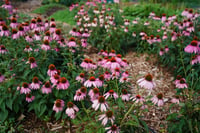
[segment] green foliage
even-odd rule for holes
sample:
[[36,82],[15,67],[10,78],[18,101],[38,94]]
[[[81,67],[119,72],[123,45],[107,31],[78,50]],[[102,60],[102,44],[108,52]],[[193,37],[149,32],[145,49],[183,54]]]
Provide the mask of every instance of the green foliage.
[[9,15],[8,11],[5,9],[0,7],[0,19],[1,17],[4,21]]
[[44,5],[32,11],[33,13],[42,14],[47,14],[49,10],[50,11],[53,10],[55,8],[59,8],[57,9],[61,8],[59,9],[65,9],[66,7],[62,5],[54,3],[49,4],[45,5]]
[[75,25],[74,17],[75,15],[75,11],[71,11],[71,13],[68,8],[67,9],[59,11],[56,12],[49,17],[50,18],[54,18],[58,21],[67,23],[71,25]]

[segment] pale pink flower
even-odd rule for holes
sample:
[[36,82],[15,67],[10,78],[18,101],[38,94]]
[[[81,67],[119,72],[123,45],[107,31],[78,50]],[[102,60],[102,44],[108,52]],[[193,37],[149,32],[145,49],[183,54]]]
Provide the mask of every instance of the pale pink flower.
[[56,74],[57,72],[55,65],[51,64],[50,63],[49,68],[47,72],[48,75],[52,77],[52,76]]
[[6,54],[8,51],[4,45],[0,45],[0,54]]
[[118,94],[115,92],[113,91],[115,90],[109,90],[108,92],[104,94],[105,99],[108,99],[108,97],[112,97],[110,98],[114,97],[112,98],[116,99],[118,98]]
[[68,47],[76,47],[77,46],[75,40],[75,38],[71,37],[69,40],[68,44],[67,42]]
[[10,34],[10,30],[9,32],[8,28],[4,23],[1,29],[0,36],[9,36]]
[[108,133],[120,133],[120,131],[119,127],[115,126],[117,125],[113,125],[109,127],[104,128],[109,131],[106,132]]
[[29,84],[25,82],[21,85],[23,86],[20,88],[20,93],[23,94],[27,94],[31,92],[30,87],[29,89]]
[[47,40],[45,40],[41,46],[41,49],[47,51],[51,49],[50,44],[49,46],[49,41]]
[[60,75],[56,74],[54,74],[54,75],[50,77],[51,83],[53,83],[53,86],[57,85],[58,82],[60,78]]
[[159,93],[150,100],[156,105],[157,104],[159,106],[163,106],[164,105],[163,94],[161,93]]
[[179,98],[179,96],[177,94],[175,97],[171,99],[171,102],[177,104],[179,104],[180,103]]
[[84,73],[80,73],[80,75],[76,77],[76,80],[82,83],[85,81],[85,74]]
[[137,95],[131,98],[134,98],[132,100],[136,103],[143,103],[145,101],[143,97],[141,95]]
[[198,45],[198,41],[194,40],[190,43],[190,44],[185,47],[184,51],[188,53],[198,53],[200,50],[200,49]]
[[167,53],[169,50],[168,46],[166,44],[164,51],[165,49],[165,53]]
[[41,81],[39,81],[38,77],[33,77],[32,82],[30,85],[30,88],[34,90],[41,88],[40,87]]
[[108,105],[106,101],[105,100],[104,96],[99,96],[98,99],[93,100],[92,103],[93,101],[92,108],[94,108],[96,112],[96,109],[97,111],[99,107],[101,111],[101,112],[106,111],[108,107]]
[[90,90],[88,94],[90,97],[91,101],[96,100],[94,99],[98,99],[99,95],[100,95],[99,90],[98,88],[94,88]]
[[79,110],[79,109],[76,105],[71,102],[68,102],[67,104],[67,108],[65,112],[71,119],[74,119],[76,115],[76,112],[80,111]]
[[128,71],[126,71],[122,73],[122,77],[126,77],[125,78],[129,77],[129,75]]
[[97,81],[95,77],[93,76],[91,77],[86,81],[84,82],[84,86],[87,87],[93,87],[91,86],[96,87],[97,87]]
[[57,84],[57,89],[60,90],[60,89],[64,90],[68,89],[68,88],[70,85],[68,81],[65,77],[61,77],[59,80],[59,82]]
[[139,86],[144,88],[147,89],[151,90],[156,86],[154,82],[153,81],[153,76],[151,74],[147,74],[144,78],[139,79],[137,82]]
[[193,56],[192,57],[191,64],[193,65],[199,62],[198,57],[199,56],[195,55]]
[[0,83],[4,81],[5,79],[5,78],[0,72]]
[[31,65],[30,68],[32,69],[36,67],[37,67],[36,61],[34,57],[29,57],[29,59],[26,63],[30,64]]
[[25,38],[26,41],[29,42],[33,42],[33,39],[31,35],[27,35]]
[[42,86],[41,90],[43,94],[48,94],[52,92],[52,87],[49,81],[48,81]]
[[31,52],[33,49],[28,45],[27,44],[24,50],[26,52]]
[[105,126],[108,122],[109,119],[113,125],[115,118],[112,111],[109,110],[104,113],[105,114],[99,115],[99,119],[97,120],[101,121],[102,119],[102,125],[104,125]]
[[121,97],[123,101],[129,101],[130,97],[130,93],[129,95],[128,92],[126,89],[122,89],[121,93],[122,91]]
[[81,87],[81,88],[77,90],[75,96],[74,97],[74,101],[79,101],[84,100],[84,99],[86,96],[87,92],[87,88],[85,87]]
[[159,55],[162,56],[164,54],[164,50],[165,49],[161,48],[160,49]]
[[35,98],[35,96],[34,96],[29,93],[27,94],[26,95],[26,100],[28,103],[32,102]]
[[63,110],[64,105],[64,101],[60,99],[58,99],[54,102],[53,111],[55,111],[57,113]]
[[179,82],[176,83],[176,88],[182,89],[183,88],[188,88],[188,86],[185,79],[183,78],[181,78]]

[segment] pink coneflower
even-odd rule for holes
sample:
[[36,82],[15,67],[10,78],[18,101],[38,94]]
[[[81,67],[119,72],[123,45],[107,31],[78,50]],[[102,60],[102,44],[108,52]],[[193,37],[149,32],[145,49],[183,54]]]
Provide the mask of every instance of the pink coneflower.
[[55,24],[55,19],[53,18],[51,18],[50,23],[50,25]]
[[46,51],[50,50],[51,48],[49,44],[49,41],[47,40],[45,40],[41,46],[41,50],[42,49]]
[[36,61],[34,57],[29,57],[29,59],[27,63],[31,65],[30,67],[31,69],[37,67]]
[[19,37],[22,36],[26,35],[25,34],[24,28],[23,25],[19,25],[18,29],[18,33],[17,33]]
[[84,82],[85,78],[85,74],[84,73],[80,73],[80,75],[76,77],[76,80],[82,83]]
[[175,97],[171,99],[171,102],[177,104],[179,104],[180,100],[179,102],[179,96],[177,95],[175,96],[173,96]]
[[50,27],[49,31],[52,33],[54,33],[56,29],[56,25],[57,24],[53,23],[49,25],[51,26]]
[[90,96],[91,100],[92,101],[98,98],[100,94],[99,89],[98,88],[94,88],[90,90],[88,94]]
[[30,88],[35,90],[40,88],[40,86],[41,82],[39,81],[38,77],[33,77],[32,82],[30,85]]
[[120,131],[119,127],[115,126],[117,125],[113,125],[110,127],[104,128],[109,131],[106,132],[108,133],[120,133]]
[[126,59],[122,59],[122,61],[120,63],[121,66],[125,68],[126,67],[128,67],[128,63]]
[[34,35],[34,39],[38,41],[42,40],[41,39],[40,32],[37,30],[36,30]]
[[45,20],[45,25],[44,23],[45,28],[48,28],[49,26],[49,21],[47,20]]
[[99,87],[103,86],[104,78],[105,80],[104,75],[100,75],[99,78],[96,79],[96,86]]
[[176,83],[176,88],[182,89],[183,88],[188,88],[188,86],[185,79],[183,78],[181,78],[179,82]]
[[183,16],[187,16],[188,14],[189,13],[187,8],[180,14]]
[[192,57],[191,64],[193,65],[199,62],[198,57],[199,56],[195,55],[193,56]]
[[160,49],[159,55],[162,56],[164,54],[164,50],[165,49],[161,48]]
[[156,105],[157,104],[159,106],[163,106],[164,105],[163,94],[161,93],[159,93],[150,100]]
[[86,87],[82,87],[76,91],[76,95],[74,97],[74,101],[79,101],[84,100],[84,99],[86,96],[87,92],[87,88]]
[[61,29],[56,29],[54,33],[53,34],[53,39],[56,40],[60,40],[61,33]]
[[42,93],[47,94],[51,93],[52,91],[52,87],[49,81],[47,81],[43,86],[41,89]]
[[58,99],[54,102],[53,111],[55,111],[57,113],[63,110],[64,105],[64,101],[60,99]]
[[118,98],[118,94],[115,92],[113,91],[115,90],[109,90],[108,92],[104,94],[105,99],[109,98],[107,97],[112,97],[110,98],[114,97],[114,99],[117,99]]
[[73,38],[72,36],[69,40],[68,45],[67,43],[68,47],[76,47],[77,46],[75,40],[74,36]]
[[4,45],[0,45],[0,54],[6,54],[8,51]]
[[45,34],[45,36],[43,38],[44,42],[45,40],[52,41],[51,35],[50,31],[46,31]]
[[117,68],[120,68],[120,64],[116,61],[115,57],[112,57],[109,62],[108,61],[105,65],[106,68],[113,70]]
[[33,29],[37,28],[36,20],[34,19],[32,19],[30,24],[30,28]]
[[0,36],[9,36],[10,34],[9,30],[8,29],[7,25],[3,24],[2,27],[0,34]]
[[176,80],[175,79],[174,83],[177,84],[181,81],[179,80],[183,77],[181,75],[177,75]]
[[64,90],[68,89],[68,88],[70,85],[68,81],[65,77],[61,77],[59,80],[58,84],[57,85],[57,89],[60,90],[60,89]]
[[87,87],[93,87],[91,86],[96,87],[97,87],[97,81],[95,77],[93,76],[91,76],[86,82],[85,80],[84,86]]
[[111,50],[111,51],[108,56],[116,56],[115,50]]
[[86,46],[87,48],[87,39],[81,39],[81,46],[85,48]]
[[123,77],[121,77],[119,81],[121,82],[119,83],[125,83],[129,81],[129,78]]
[[27,94],[31,92],[31,90],[29,88],[29,84],[25,82],[22,84],[21,90],[20,88],[20,93],[23,94]]
[[77,34],[77,29],[75,27],[73,28],[72,29],[69,33],[70,34],[73,36],[76,36]]
[[76,112],[80,111],[79,110],[77,106],[71,102],[68,102],[67,104],[67,108],[65,113],[72,119],[74,119],[76,115]]
[[122,91],[121,97],[123,101],[129,101],[130,97],[130,93],[129,95],[128,92],[126,89],[122,89],[121,93]]
[[165,49],[165,53],[167,53],[169,50],[168,46],[166,44],[164,51]]
[[56,68],[54,64],[50,64],[48,68],[49,68],[47,72],[48,75],[52,77],[53,75],[57,73],[57,72]]
[[152,90],[156,85],[155,84],[153,81],[153,76],[151,74],[147,74],[144,78],[139,79],[137,82],[140,87],[144,87],[143,88]]
[[134,98],[132,100],[136,103],[143,103],[144,102],[144,98],[140,95],[135,95],[137,96],[131,98]]
[[31,35],[27,35],[25,38],[26,41],[29,42],[33,42],[33,39]]
[[4,81],[5,79],[5,78],[0,72],[0,83]]
[[95,101],[91,101],[93,102],[92,107],[93,109],[94,107],[95,111],[99,109],[97,108],[100,108],[101,112],[106,111],[108,107],[108,105],[106,101],[105,100],[104,96],[99,96],[98,99],[93,100]]
[[7,10],[8,10],[9,14],[11,15],[13,12],[13,8],[9,1],[7,0],[4,2],[6,3],[1,6],[1,7]]
[[104,127],[107,123],[109,119],[113,125],[115,118],[112,111],[110,110],[106,111],[104,114],[100,115],[99,114],[99,119],[97,120],[101,121],[102,119],[102,125],[104,125]]
[[185,47],[184,51],[188,53],[198,53],[200,50],[200,49],[198,45],[198,41],[194,40],[190,43],[190,44]]
[[12,29],[12,39],[18,39],[19,38],[18,31],[16,29]]
[[60,75],[58,74],[54,74],[54,75],[50,77],[51,83],[53,83],[53,86],[57,85],[58,82],[60,78]]
[[11,20],[10,27],[12,28],[16,28],[18,26],[17,19],[16,18],[12,18]]
[[24,50],[26,52],[31,52],[32,50],[32,48],[28,45],[27,44]]
[[26,95],[26,100],[28,103],[32,102],[35,98],[35,96],[34,96],[29,93],[27,94]]
[[126,71],[122,73],[122,77],[126,77],[125,78],[129,77],[129,75],[128,71]]

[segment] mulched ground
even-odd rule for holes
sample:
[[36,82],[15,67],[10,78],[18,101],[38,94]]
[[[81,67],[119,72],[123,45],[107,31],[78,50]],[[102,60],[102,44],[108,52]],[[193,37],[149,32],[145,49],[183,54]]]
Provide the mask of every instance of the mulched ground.
[[[170,100],[174,94],[173,76],[170,72],[166,67],[161,67],[155,55],[141,54],[140,54],[133,52],[128,52],[125,57],[128,61],[130,65],[129,70],[130,74],[133,78],[131,79],[132,85],[133,83],[134,88],[131,92],[136,94],[141,93],[144,97],[148,94],[147,93],[146,91],[141,89],[137,89],[136,81],[142,77],[144,77],[145,74],[150,73],[153,75],[155,83],[156,83],[157,87],[153,90],[152,95],[154,95],[160,92],[164,93],[165,103],[164,107],[148,106],[149,111],[145,114],[144,120],[147,122],[148,126],[158,132],[166,132],[167,125],[166,118],[169,113],[169,110]],[[24,132],[30,133],[51,132],[63,132],[70,133],[70,132],[69,128],[64,127],[61,121],[57,121],[51,120],[47,122],[41,120],[37,118],[36,117],[34,113],[27,113],[25,118],[20,122],[23,126]],[[29,2],[21,3],[20,4],[16,4],[17,7],[19,12],[30,14],[33,18],[34,15],[39,15],[30,13],[31,11],[35,9],[41,5],[41,0],[29,0]],[[86,56],[92,59],[97,60],[98,58],[97,54],[93,54],[89,53]],[[51,15],[51,13],[56,11],[56,9],[51,12],[47,15]],[[176,109],[175,107],[173,111],[177,111],[177,107]],[[70,123],[65,122],[67,126]]]

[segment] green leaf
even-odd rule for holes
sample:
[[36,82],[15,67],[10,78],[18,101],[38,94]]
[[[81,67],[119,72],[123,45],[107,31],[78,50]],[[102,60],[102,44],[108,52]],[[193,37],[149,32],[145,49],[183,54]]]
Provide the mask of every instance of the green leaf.
[[8,115],[8,111],[6,110],[4,111],[0,111],[0,119],[1,121],[5,121]]

